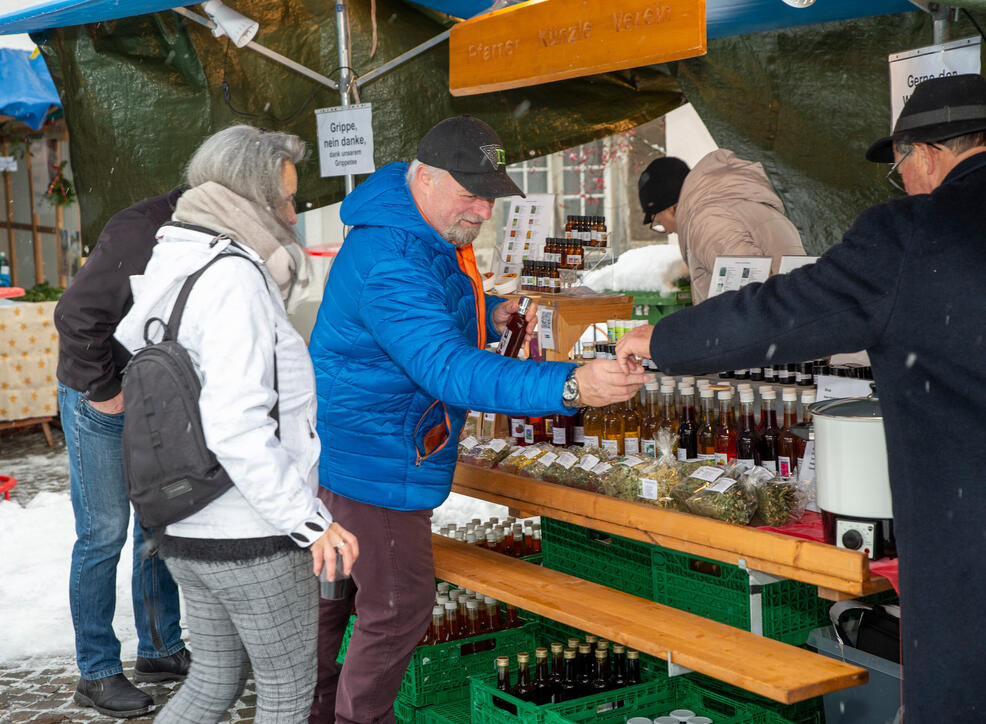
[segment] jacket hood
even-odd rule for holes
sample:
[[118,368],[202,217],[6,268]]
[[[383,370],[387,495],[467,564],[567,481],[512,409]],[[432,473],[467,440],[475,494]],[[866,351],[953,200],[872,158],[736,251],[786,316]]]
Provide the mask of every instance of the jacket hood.
[[740,159],[731,150],[719,149],[706,155],[698,162],[685,179],[679,201],[679,211],[692,216],[707,203],[719,204],[733,200],[764,204],[784,214],[784,204],[775,192],[760,163]]
[[398,228],[421,238],[434,241],[447,251],[455,249],[454,245],[444,240],[425,220],[412,196],[406,181],[407,163],[393,162],[379,169],[357,187],[344,199],[340,211],[340,218],[347,226],[370,226]]

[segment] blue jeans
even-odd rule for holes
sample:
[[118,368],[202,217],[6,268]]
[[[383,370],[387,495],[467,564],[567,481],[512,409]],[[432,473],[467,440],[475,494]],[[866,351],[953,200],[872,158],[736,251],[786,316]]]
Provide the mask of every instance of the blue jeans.
[[[78,666],[84,679],[91,680],[122,673],[119,641],[112,628],[116,602],[117,567],[131,518],[131,508],[126,492],[122,460],[123,414],[111,415],[96,411],[80,392],[59,384],[59,406],[69,460],[70,487],[77,539],[73,549],[69,589]],[[132,601],[138,638],[138,656],[148,658],[171,655],[184,647],[181,637],[178,588],[163,562],[156,556],[141,564],[144,536],[134,515],[133,548]],[[154,605],[155,624],[166,648],[158,652],[152,644],[148,612],[144,602],[141,571],[149,599]]]

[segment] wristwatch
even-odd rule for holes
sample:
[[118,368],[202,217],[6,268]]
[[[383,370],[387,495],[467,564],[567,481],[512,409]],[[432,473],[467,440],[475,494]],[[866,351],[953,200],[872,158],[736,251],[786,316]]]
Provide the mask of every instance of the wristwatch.
[[564,383],[562,399],[564,404],[568,407],[581,407],[585,406],[581,402],[579,385],[575,373],[578,368],[573,368],[568,375]]

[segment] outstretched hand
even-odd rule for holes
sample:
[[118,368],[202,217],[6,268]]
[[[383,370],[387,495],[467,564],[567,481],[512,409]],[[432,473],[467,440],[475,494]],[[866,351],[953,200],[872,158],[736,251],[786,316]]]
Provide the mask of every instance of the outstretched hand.
[[633,397],[648,379],[638,364],[637,369],[626,373],[616,360],[597,359],[578,368],[574,374],[579,385],[581,403],[585,405],[597,407],[627,400]]
[[639,359],[651,359],[650,342],[654,327],[650,325],[642,325],[629,331],[617,342],[616,349],[617,362],[622,370],[627,374],[640,369]]

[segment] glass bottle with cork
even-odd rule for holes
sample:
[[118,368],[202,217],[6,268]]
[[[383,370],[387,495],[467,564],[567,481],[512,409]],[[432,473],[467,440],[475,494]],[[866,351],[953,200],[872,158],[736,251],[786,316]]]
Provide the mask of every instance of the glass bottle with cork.
[[777,442],[777,473],[785,479],[796,475],[797,451],[796,436],[791,432],[791,428],[798,423],[796,404],[797,404],[797,391],[793,388],[784,388],[782,392],[783,414],[783,421]]

